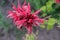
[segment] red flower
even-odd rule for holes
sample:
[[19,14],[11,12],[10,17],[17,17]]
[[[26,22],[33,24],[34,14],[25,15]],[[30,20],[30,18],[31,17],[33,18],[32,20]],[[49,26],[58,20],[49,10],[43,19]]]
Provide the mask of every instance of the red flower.
[[21,27],[25,27],[28,31],[28,33],[31,33],[33,26],[39,26],[41,22],[42,24],[44,21],[44,20],[39,18],[37,15],[40,11],[41,10],[36,11],[33,15],[31,12],[31,7],[29,2],[27,6],[26,4],[26,0],[22,6],[21,8],[18,0],[18,8],[15,7],[15,5],[13,5],[13,9],[15,9],[13,11],[9,10],[8,13],[9,13],[8,17],[13,18],[13,20],[15,24],[16,26],[17,24],[17,28],[20,29]]
[[60,3],[60,0],[55,0],[56,3]]

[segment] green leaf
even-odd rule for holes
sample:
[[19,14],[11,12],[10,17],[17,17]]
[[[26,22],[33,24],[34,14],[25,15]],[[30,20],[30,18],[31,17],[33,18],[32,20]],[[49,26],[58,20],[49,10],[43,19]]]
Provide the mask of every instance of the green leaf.
[[46,6],[43,6],[39,9],[42,10],[44,12],[46,12]]
[[53,25],[49,24],[48,23],[47,30],[52,30],[53,29]]
[[53,29],[53,27],[56,21],[57,20],[53,18],[49,18],[47,26],[47,30],[49,30]]

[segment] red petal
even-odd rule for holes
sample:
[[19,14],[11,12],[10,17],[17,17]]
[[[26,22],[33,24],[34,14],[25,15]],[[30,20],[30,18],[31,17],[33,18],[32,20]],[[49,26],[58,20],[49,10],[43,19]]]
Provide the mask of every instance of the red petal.
[[44,23],[44,19],[40,19],[40,23]]
[[35,21],[34,24],[34,26],[39,26],[41,24],[39,22]]
[[16,6],[12,3],[12,8],[15,10],[17,10]]
[[55,3],[60,3],[60,0],[54,0],[57,2]]
[[39,10],[37,10],[34,14],[36,15],[37,14],[41,11]]
[[18,9],[20,10],[21,9],[20,5],[19,0],[18,1]]
[[25,20],[18,20],[14,23],[18,26],[22,26],[25,22],[27,20],[23,19]]
[[29,2],[28,4],[28,13],[32,12],[31,11],[31,7]]
[[26,0],[25,0],[22,6],[23,9],[26,4]]
[[9,15],[6,17],[14,18],[12,17],[16,15],[11,11],[8,11]]
[[30,18],[28,22],[32,24],[33,22],[32,18],[31,20]]
[[24,4],[22,5],[26,5],[26,0],[24,0]]

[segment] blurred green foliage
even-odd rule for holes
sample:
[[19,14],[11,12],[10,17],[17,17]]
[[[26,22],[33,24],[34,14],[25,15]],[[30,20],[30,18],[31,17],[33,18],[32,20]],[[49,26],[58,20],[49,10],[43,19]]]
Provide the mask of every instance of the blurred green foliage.
[[46,5],[44,4],[48,1],[46,0],[27,0],[27,2],[31,2],[30,3],[34,10],[35,8],[35,10],[39,9],[44,5]]
[[3,6],[4,6],[4,5],[6,1],[4,0],[0,0],[0,5]]
[[4,30],[8,30],[10,25],[10,23],[6,22],[4,19],[4,17],[2,13],[2,10],[0,8],[0,27],[2,27],[6,29]]
[[33,34],[28,35],[30,34],[26,34],[26,36],[25,40],[35,40],[35,35]]

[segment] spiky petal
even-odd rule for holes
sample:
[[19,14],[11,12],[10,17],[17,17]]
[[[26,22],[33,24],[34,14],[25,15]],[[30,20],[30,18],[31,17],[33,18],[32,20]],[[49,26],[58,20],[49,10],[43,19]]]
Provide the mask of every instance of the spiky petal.
[[13,11],[9,10],[8,13],[9,13],[8,17],[13,18],[13,21],[15,25],[16,25],[18,29],[21,29],[21,27],[25,27],[28,31],[29,35],[32,31],[33,26],[39,26],[41,22],[42,23],[45,21],[41,19],[35,14],[37,14],[41,11],[39,10],[33,13],[31,13],[31,7],[29,2],[27,6],[26,4],[26,0],[25,0],[24,4],[23,4],[21,8],[18,0],[18,7],[17,9],[15,5],[13,5],[13,9],[15,9]]

